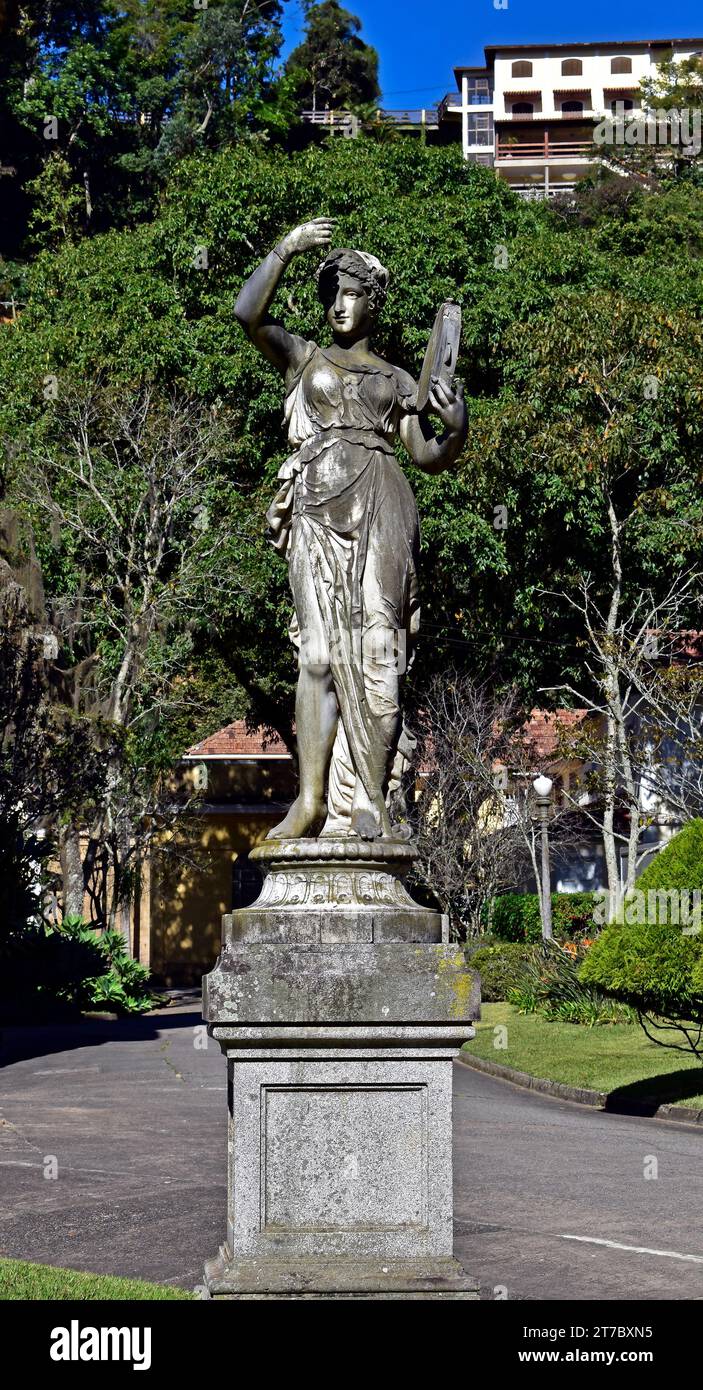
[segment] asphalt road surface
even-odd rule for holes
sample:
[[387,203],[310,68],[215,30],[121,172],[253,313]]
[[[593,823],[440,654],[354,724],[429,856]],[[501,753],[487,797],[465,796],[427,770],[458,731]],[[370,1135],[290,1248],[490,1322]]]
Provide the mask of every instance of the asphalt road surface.
[[[98,1272],[145,1278],[191,1288],[200,1282],[204,1260],[216,1252],[223,1235],[225,1214],[225,1068],[217,1046],[205,1039],[198,1010],[190,1005],[134,1022],[57,1029],[5,1030],[0,1098],[0,1254]],[[483,1298],[586,1300],[703,1300],[703,1133],[683,1126],[599,1112],[538,1096],[458,1064],[455,1069],[455,1250],[468,1272],[480,1279]]]

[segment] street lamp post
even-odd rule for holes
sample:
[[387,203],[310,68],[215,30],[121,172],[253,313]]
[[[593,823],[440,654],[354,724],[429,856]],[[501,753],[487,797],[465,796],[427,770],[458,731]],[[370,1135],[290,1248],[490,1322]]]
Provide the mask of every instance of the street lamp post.
[[536,796],[537,814],[536,819],[541,831],[542,934],[544,941],[553,939],[551,893],[551,881],[549,855],[548,825],[553,784],[550,778],[543,774],[534,778],[533,785]]

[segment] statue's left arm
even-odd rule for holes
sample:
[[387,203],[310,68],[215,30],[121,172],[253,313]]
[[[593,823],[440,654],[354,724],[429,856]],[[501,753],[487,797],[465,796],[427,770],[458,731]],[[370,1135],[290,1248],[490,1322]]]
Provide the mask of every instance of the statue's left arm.
[[430,473],[438,473],[450,467],[456,460],[461,452],[468,434],[468,418],[463,389],[460,383],[450,387],[437,380],[430,394],[429,401],[433,413],[439,417],[445,427],[442,435],[437,437],[428,418],[428,412],[404,416],[400,424],[400,436],[414,463],[424,471]]

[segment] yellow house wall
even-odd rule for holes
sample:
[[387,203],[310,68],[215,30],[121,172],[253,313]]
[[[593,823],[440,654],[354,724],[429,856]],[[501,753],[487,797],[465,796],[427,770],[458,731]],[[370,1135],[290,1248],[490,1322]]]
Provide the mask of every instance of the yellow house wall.
[[222,915],[232,909],[232,864],[263,839],[277,817],[264,813],[241,812],[234,808],[202,814],[202,827],[196,852],[189,845],[189,856],[197,861],[197,868],[162,855],[153,856],[151,879],[151,900],[150,963],[155,981],[170,988],[198,984],[203,974],[212,969],[220,949]]

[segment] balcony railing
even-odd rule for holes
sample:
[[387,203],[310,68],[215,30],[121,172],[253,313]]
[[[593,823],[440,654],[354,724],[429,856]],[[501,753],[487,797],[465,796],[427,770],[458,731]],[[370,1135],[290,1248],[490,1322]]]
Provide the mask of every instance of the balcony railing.
[[359,122],[358,118],[355,114],[348,111],[323,109],[321,110],[303,110],[300,114],[303,121],[310,124],[323,126],[335,133],[354,137],[358,134]]
[[376,114],[376,119],[398,125],[410,126],[421,125],[436,127],[438,123],[438,107],[431,107],[405,110],[387,110],[379,109]]
[[[373,119],[379,123],[388,123],[403,127],[423,126],[436,128],[438,124],[438,109],[434,107],[411,109],[377,109]],[[307,110],[301,111],[301,117],[304,122],[330,128],[335,131],[352,131],[357,134],[360,123],[359,117],[349,111],[324,109],[315,111]]]
[[592,141],[553,141],[546,136],[538,142],[519,142],[509,143],[500,140],[497,142],[496,159],[587,158],[594,148]]
[[527,113],[516,113],[506,110],[505,115],[497,116],[496,120],[501,122],[514,121],[540,121],[546,119],[550,121],[561,120],[565,122],[578,123],[584,121],[593,121],[600,114],[589,107],[580,111],[570,111],[558,110],[546,112],[542,109]]

